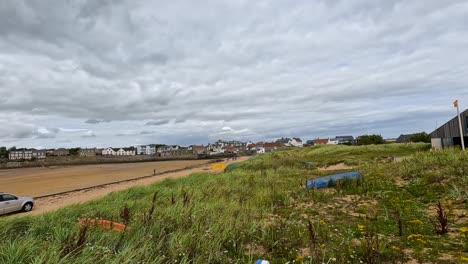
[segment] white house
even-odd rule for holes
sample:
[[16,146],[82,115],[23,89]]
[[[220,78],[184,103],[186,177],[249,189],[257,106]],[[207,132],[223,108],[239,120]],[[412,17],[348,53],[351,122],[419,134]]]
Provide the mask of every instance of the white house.
[[224,148],[225,144],[221,142],[217,142],[215,143],[211,143],[207,146],[207,150],[211,153],[209,154],[212,155],[224,153]]
[[136,147],[136,151],[137,155],[155,155],[156,153],[156,147],[153,145],[140,145]]
[[334,145],[338,145],[340,143],[338,139],[334,138],[333,139],[331,138],[329,139],[327,144]]
[[257,143],[255,147],[257,153],[260,154],[264,154],[265,152],[265,147],[263,143]]
[[102,155],[107,156],[132,156],[136,154],[135,148],[131,147],[129,148],[107,148],[103,149],[102,154]]
[[108,147],[110,148],[106,148],[102,150],[102,155],[105,156],[111,156],[116,155],[116,151],[119,149],[115,149]]
[[299,138],[293,138],[289,140],[288,144],[289,146],[298,147],[303,147],[303,143],[301,139]]
[[121,148],[117,151],[116,155],[119,156],[132,156],[136,155],[136,153],[135,148],[131,147],[129,148]]
[[172,145],[168,146],[162,146],[157,149],[158,154],[159,153],[171,151],[178,150],[180,149],[180,146],[176,145]]

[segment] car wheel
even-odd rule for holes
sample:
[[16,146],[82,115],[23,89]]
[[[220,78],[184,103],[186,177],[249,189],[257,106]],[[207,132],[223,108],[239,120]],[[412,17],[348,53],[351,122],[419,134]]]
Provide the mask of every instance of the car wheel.
[[33,204],[29,202],[25,204],[24,204],[22,208],[23,213],[24,212],[28,212],[32,210],[33,206]]

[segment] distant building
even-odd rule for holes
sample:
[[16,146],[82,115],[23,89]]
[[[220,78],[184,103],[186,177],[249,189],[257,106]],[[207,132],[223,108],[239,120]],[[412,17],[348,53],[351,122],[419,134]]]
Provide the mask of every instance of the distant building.
[[102,155],[105,156],[132,156],[136,155],[136,151],[135,148],[131,147],[129,148],[107,148],[102,151]]
[[163,145],[165,146],[161,146],[157,148],[156,152],[159,153],[167,152],[172,151],[179,150],[180,148],[180,146],[176,145],[168,145],[170,146]]
[[281,138],[275,141],[278,143],[284,146],[289,146],[289,143],[291,139],[289,138],[282,138],[284,137]]
[[328,139],[328,142],[325,144],[334,145],[338,145],[339,144],[339,140],[335,139]]
[[97,155],[97,149],[95,148],[83,148],[79,150],[79,156],[82,157],[92,157]]
[[255,148],[256,152],[259,154],[263,154],[265,153],[265,149],[264,144],[263,142],[258,142],[260,143],[256,143]]
[[394,141],[397,143],[407,143],[411,142],[411,136],[414,134],[402,134]]
[[321,145],[328,144],[329,140],[328,138],[326,139],[322,139],[318,138],[314,140],[313,139],[314,145]]
[[460,134],[459,124],[457,115],[446,123],[435,130],[430,134],[432,147],[435,148],[442,148],[456,146],[456,145],[461,146],[461,136],[463,136],[467,148],[468,146],[468,109],[467,109],[461,113],[462,134]]
[[156,146],[154,145],[140,145],[136,147],[136,151],[137,155],[155,155],[156,153]]
[[32,159],[32,150],[15,150],[9,152],[9,160],[22,160],[20,159],[28,160]]
[[338,144],[345,144],[354,143],[354,137],[352,136],[337,136],[333,139],[336,141],[338,141]]
[[236,149],[234,146],[225,146],[224,148],[223,146],[222,152],[227,154],[231,154],[238,153],[237,147]]
[[217,141],[219,142],[213,143],[208,144],[207,149],[210,154],[210,155],[214,155],[224,153],[224,146],[225,146],[224,142],[223,142]]
[[299,138],[292,138],[291,140],[290,138],[289,144],[288,142],[289,146],[299,147],[303,147],[303,143],[301,139]]
[[69,150],[64,148],[58,148],[60,149],[56,149],[47,151],[46,155],[53,156],[66,156],[70,155]]
[[205,146],[201,145],[199,145],[201,146],[193,145],[189,147],[189,150],[191,150],[195,153],[198,154],[202,154],[206,153],[207,150]]
[[266,152],[270,152],[275,150],[281,147],[282,147],[281,143],[277,142],[267,142],[263,144],[264,150]]
[[276,140],[276,143],[278,143],[284,146],[301,147],[303,146],[303,143],[301,139],[299,138],[283,138]]
[[255,150],[256,146],[256,144],[254,143],[249,143],[247,146],[247,150],[252,151],[250,150]]
[[9,160],[30,160],[34,158],[37,159],[45,159],[46,157],[46,150],[41,150],[29,149],[31,150],[26,149],[24,150],[18,150],[10,151],[9,156]]

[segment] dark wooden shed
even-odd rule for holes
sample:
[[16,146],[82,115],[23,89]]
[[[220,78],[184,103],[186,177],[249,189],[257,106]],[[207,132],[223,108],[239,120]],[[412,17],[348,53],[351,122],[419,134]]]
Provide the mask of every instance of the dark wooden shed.
[[[430,134],[432,145],[435,148],[441,148],[448,147],[456,145],[461,145],[461,137],[460,133],[458,117],[456,116],[432,132]],[[468,141],[468,109],[467,109],[461,113],[461,119],[463,136],[465,140],[465,145]]]

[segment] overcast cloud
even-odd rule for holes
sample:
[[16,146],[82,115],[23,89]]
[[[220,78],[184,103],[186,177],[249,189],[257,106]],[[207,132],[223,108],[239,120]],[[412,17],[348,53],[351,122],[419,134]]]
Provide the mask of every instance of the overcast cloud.
[[183,1],[5,0],[0,6],[0,145],[59,147],[124,146],[149,143],[198,144],[218,139],[269,140],[284,136],[298,136],[304,139],[373,133],[392,138],[404,133],[432,130],[455,115],[451,102],[458,98],[463,109],[468,103],[468,2],[461,0],[427,0],[423,1],[369,0],[240,1],[230,0]]

